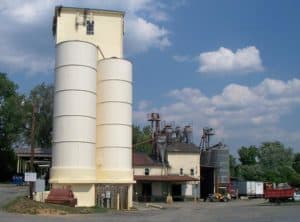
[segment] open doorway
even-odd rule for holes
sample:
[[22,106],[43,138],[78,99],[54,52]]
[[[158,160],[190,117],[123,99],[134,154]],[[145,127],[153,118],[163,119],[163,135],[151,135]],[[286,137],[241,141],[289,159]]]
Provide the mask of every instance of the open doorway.
[[152,184],[150,183],[142,183],[142,197],[144,202],[148,202],[151,201],[152,191]]
[[205,201],[209,194],[213,194],[214,192],[214,168],[210,167],[201,167],[201,178],[200,189],[201,199],[202,197]]
[[174,201],[181,201],[183,200],[182,191],[182,185],[180,184],[172,184],[171,188],[172,190],[172,196]]

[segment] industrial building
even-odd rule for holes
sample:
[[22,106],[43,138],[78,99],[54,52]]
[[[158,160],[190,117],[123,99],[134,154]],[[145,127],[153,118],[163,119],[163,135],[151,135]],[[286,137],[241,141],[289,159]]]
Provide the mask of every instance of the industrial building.
[[50,172],[50,182],[53,188],[69,186],[77,199],[77,206],[92,206],[98,205],[118,208],[117,204],[129,209],[132,205],[132,185],[135,181],[133,179],[131,137],[132,139],[132,63],[123,58],[124,13],[119,11],[112,11],[64,7],[55,7],[55,13],[53,21],[53,34],[55,39],[56,49],[55,78],[53,136],[52,161]]
[[[193,132],[191,124],[183,127],[162,123],[158,113],[152,113],[148,116],[152,129],[152,153],[148,155],[144,153],[133,153],[132,146],[132,63],[123,58],[124,12],[93,9],[72,8],[59,6],[55,8],[55,13],[53,21],[53,31],[56,47],[54,102],[53,123],[53,141],[49,182],[53,188],[69,187],[72,191],[77,200],[77,206],[97,206],[122,209],[129,209],[132,205],[133,198],[139,201],[146,201],[165,200],[170,197],[174,200],[198,199],[216,191],[220,186],[224,186],[229,183],[228,149],[224,145],[209,146],[210,131],[205,131],[200,148],[194,145],[192,139]],[[27,157],[20,155],[20,160]]]
[[148,115],[148,119],[151,123],[152,130],[152,137],[151,141],[152,145],[152,154],[140,153],[135,152],[133,156],[134,176],[136,183],[134,186],[134,200],[139,201],[165,201],[168,197],[174,200],[199,199],[200,177],[200,149],[192,143],[192,128],[189,124],[184,127],[179,126],[175,127],[174,124],[162,122],[158,113],[152,113]]
[[166,201],[168,195],[172,196],[174,201],[179,200],[199,199],[200,171],[199,163],[200,165],[199,148],[192,144],[176,143],[167,147],[166,154],[166,160],[167,164],[164,166],[160,161],[156,161],[148,155],[144,153],[134,153],[133,161],[134,163],[134,178],[137,182],[134,186],[134,201]]

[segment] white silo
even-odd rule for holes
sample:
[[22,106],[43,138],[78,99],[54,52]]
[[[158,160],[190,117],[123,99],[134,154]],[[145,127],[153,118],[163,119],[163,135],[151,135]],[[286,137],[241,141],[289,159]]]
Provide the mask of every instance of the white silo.
[[110,58],[98,61],[97,88],[97,135],[96,150],[97,180],[103,183],[133,183],[132,156],[132,63],[126,60],[117,58]]
[[[57,44],[56,49],[55,89],[54,100],[53,151],[52,149],[52,166],[50,174],[50,182],[55,185],[64,184],[83,184],[94,183],[96,174],[95,163],[96,124],[96,83],[97,73],[96,69],[97,57],[97,47],[91,43],[80,41],[66,41]],[[94,199],[90,203],[82,202],[81,205],[94,205]],[[74,190],[76,194],[76,186]],[[79,198],[81,202],[83,198]]]

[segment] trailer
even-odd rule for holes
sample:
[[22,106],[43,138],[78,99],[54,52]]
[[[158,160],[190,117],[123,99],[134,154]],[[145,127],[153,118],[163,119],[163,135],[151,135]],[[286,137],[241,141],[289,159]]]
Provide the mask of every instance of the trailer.
[[264,184],[263,182],[255,181],[239,181],[238,183],[237,181],[237,186],[239,194],[239,196],[246,196],[250,198],[262,198],[264,194]]
[[266,188],[264,192],[264,198],[269,200],[269,202],[275,202],[280,203],[278,202],[286,201],[290,199],[291,201],[294,197],[294,192],[296,191],[292,188],[281,188],[283,189],[276,188]]

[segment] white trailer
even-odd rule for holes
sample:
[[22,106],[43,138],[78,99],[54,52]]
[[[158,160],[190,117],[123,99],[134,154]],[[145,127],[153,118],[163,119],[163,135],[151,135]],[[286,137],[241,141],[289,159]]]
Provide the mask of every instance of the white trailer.
[[263,197],[264,191],[264,186],[263,182],[255,181],[241,181],[237,183],[238,190],[239,196],[257,197]]

